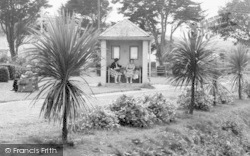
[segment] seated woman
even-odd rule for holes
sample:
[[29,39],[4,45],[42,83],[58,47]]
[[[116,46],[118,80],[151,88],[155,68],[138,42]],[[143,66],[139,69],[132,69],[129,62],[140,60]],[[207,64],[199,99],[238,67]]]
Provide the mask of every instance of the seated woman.
[[[134,76],[135,65],[134,64],[134,60],[131,59],[129,63],[126,67],[126,72],[125,77],[126,75],[126,81],[127,83],[132,83],[132,79]],[[130,82],[129,81],[130,78]]]
[[121,77],[122,73],[121,72],[121,67],[123,66],[119,65],[118,61],[119,63],[119,59],[117,58],[115,58],[113,63],[112,63],[110,67],[111,71],[110,69],[111,73],[111,76],[114,77],[115,81],[115,83],[120,83],[121,81]]

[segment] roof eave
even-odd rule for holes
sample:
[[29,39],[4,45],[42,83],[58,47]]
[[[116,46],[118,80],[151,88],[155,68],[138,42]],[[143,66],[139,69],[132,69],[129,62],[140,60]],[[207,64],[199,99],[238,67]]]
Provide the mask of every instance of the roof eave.
[[153,40],[153,37],[151,36],[138,36],[130,37],[116,36],[118,37],[110,36],[99,36],[99,40]]

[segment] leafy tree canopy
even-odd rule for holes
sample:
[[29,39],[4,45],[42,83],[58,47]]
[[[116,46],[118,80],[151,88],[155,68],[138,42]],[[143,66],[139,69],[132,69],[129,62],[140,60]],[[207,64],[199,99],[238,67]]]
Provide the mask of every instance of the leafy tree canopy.
[[1,27],[3,31],[6,35],[8,43],[10,48],[10,52],[13,59],[18,53],[18,47],[22,44],[24,37],[27,33],[26,29],[28,24],[30,24],[36,20],[39,16],[39,11],[40,13],[41,8],[45,8],[50,7],[48,4],[47,0],[1,0],[0,3],[0,21]]
[[[94,25],[97,25],[98,15],[98,5],[97,0],[69,0],[65,5],[64,9],[65,8],[68,11],[72,13],[73,12],[81,14],[84,18],[83,25],[85,25],[85,26],[90,23]],[[101,20],[104,22],[108,14],[111,10],[111,7],[109,7],[109,1],[107,0],[100,0],[100,10]]]
[[17,22],[20,20],[26,20],[32,18],[36,18],[39,16],[39,12],[42,7],[46,7],[44,8],[51,7],[48,4],[47,0],[6,0],[1,0],[0,3],[0,13],[1,11],[0,18],[0,22],[3,23],[8,23],[10,19],[9,19],[11,16],[11,22]]
[[[156,56],[159,58],[162,58],[162,56],[165,51],[165,47],[166,43],[165,38],[167,30],[167,24],[176,24],[176,28],[174,28],[174,32],[182,23],[189,21],[198,21],[203,18],[201,9],[199,3],[194,2],[190,0],[153,0],[155,1],[149,0],[112,0],[113,3],[121,3],[122,7],[119,9],[119,13],[124,14],[124,16],[129,17],[131,21],[139,25],[143,30],[151,32],[155,39],[155,43],[157,48],[157,52]],[[160,59],[158,60],[162,63]],[[160,42],[159,40],[160,37]]]
[[212,28],[212,29],[220,34],[225,40],[229,37],[235,38],[237,42],[235,43],[239,42],[246,45],[250,45],[250,1],[248,0],[234,0],[232,1],[227,3],[225,7],[221,8],[218,13],[223,18],[221,19],[223,24],[218,27],[216,27]]

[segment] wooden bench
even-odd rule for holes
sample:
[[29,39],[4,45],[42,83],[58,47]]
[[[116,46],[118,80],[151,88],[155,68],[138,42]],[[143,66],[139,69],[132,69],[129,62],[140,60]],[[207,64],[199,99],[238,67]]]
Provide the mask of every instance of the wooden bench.
[[[111,81],[111,71],[110,67],[107,67],[107,83],[110,83]],[[141,83],[142,81],[142,69],[137,67],[136,68],[138,71],[139,69],[138,79],[139,79],[138,83]],[[125,69],[126,68],[122,69],[122,73],[121,80],[123,83],[126,83],[126,78],[124,74]]]
[[164,66],[157,66],[157,75],[161,75],[165,76],[166,74],[166,67]]

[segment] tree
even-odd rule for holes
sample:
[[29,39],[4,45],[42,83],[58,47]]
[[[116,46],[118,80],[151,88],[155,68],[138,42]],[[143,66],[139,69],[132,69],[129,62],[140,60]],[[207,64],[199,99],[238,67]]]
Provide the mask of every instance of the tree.
[[47,0],[40,0],[36,1],[30,0],[1,0],[0,3],[0,24],[3,31],[6,36],[9,46],[10,52],[12,59],[16,59],[15,58],[18,54],[18,47],[23,44],[24,38],[27,34],[27,26],[31,25],[39,16],[39,11],[43,8],[49,7]]
[[163,64],[163,55],[165,51],[166,43],[166,39],[165,41],[167,30],[167,25],[176,23],[176,27],[172,30],[172,35],[176,29],[183,23],[190,20],[193,21],[198,21],[202,18],[201,14],[202,12],[199,3],[194,2],[190,0],[153,0],[155,1],[149,0],[112,0],[113,3],[120,3],[123,5],[118,12],[124,14],[124,16],[129,17],[131,21],[139,25],[143,30],[148,31],[154,36],[155,42],[155,46],[157,49],[156,55],[159,60],[160,64]]
[[[64,8],[67,11],[72,13],[72,12],[80,14],[83,18],[83,27],[85,27],[89,24],[93,24],[91,25],[97,26],[98,20],[98,5],[97,0],[70,0],[65,4]],[[109,7],[109,1],[107,0],[101,0],[100,7],[100,13],[101,17],[100,18],[102,22],[100,23],[104,23],[108,14],[111,10],[111,7]]]
[[206,39],[204,34],[195,34],[189,33],[188,35],[184,35],[183,39],[180,41],[174,44],[174,48],[172,52],[173,58],[172,56],[173,65],[172,69],[175,77],[171,78],[173,83],[174,82],[175,83],[179,86],[184,87],[182,86],[187,86],[191,84],[191,101],[189,109],[189,114],[193,114],[195,99],[195,90],[196,90],[198,86],[202,86],[204,82],[211,80],[213,69],[213,52],[211,48],[212,40],[210,39]]
[[250,15],[249,17],[250,11],[250,1],[248,0],[234,0],[232,1],[227,3],[225,7],[221,8],[218,13],[221,17],[221,24],[211,29],[218,33],[225,39],[229,37],[236,39],[236,43],[240,42],[241,43],[246,45],[250,45]]
[[247,54],[248,50],[246,46],[240,44],[234,49],[233,49],[232,53],[229,58],[229,72],[233,74],[234,75],[233,82],[233,86],[237,86],[238,93],[239,99],[242,99],[242,90],[244,82],[245,82],[244,77],[246,73],[246,68],[249,62],[248,61],[248,56]]
[[85,28],[84,32],[76,22],[75,16],[62,15],[54,19],[50,19],[47,26],[47,32],[45,33],[33,29],[34,40],[37,40],[34,44],[35,48],[31,50],[33,59],[40,62],[34,67],[43,73],[42,79],[45,83],[41,86],[41,90],[34,100],[36,100],[42,95],[47,93],[41,109],[41,113],[44,113],[44,117],[50,119],[58,119],[63,122],[62,133],[62,137],[63,143],[67,143],[68,128],[67,130],[68,120],[74,120],[79,109],[83,107],[87,108],[87,104],[85,100],[86,95],[73,80],[70,80],[74,74],[84,70],[88,69],[92,62],[93,51],[96,47],[98,40],[99,33],[91,28]]

